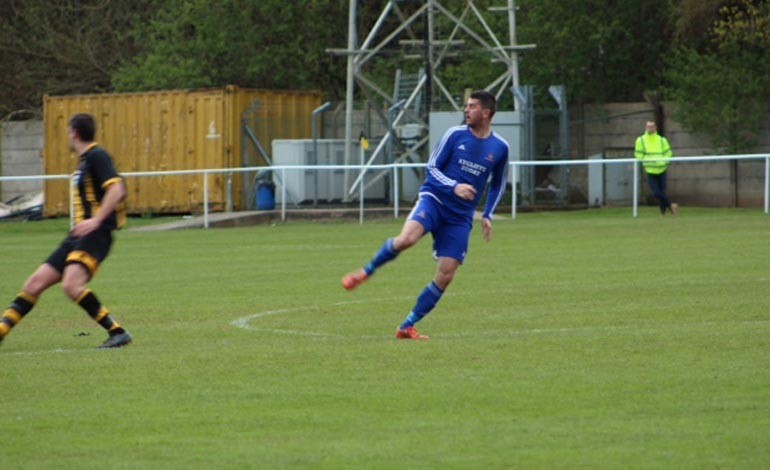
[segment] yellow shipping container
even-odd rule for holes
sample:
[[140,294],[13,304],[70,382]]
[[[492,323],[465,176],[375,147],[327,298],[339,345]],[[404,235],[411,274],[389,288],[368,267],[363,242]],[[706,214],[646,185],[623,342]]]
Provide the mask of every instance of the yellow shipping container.
[[[242,122],[249,124],[262,146],[269,150],[273,139],[300,139],[312,137],[312,111],[321,104],[321,92],[245,89],[229,86],[222,89],[167,91],[132,93],[44,97],[45,142],[44,157],[46,174],[70,174],[77,168],[77,158],[68,147],[67,122],[76,113],[89,113],[95,117],[97,125],[96,139],[113,157],[118,171],[122,173],[133,172],[231,168],[266,164],[262,158],[244,158],[242,151],[251,150],[252,144],[242,138]],[[137,177],[127,178],[128,192],[127,207],[130,214],[201,212],[203,202],[203,178],[200,174],[187,176]],[[59,180],[45,182],[45,215],[50,216],[68,215],[69,210],[68,182]],[[227,200],[227,175],[209,175],[209,201],[211,210],[223,210]],[[233,203],[236,210],[247,207],[243,189],[245,179],[235,174],[232,189]]]

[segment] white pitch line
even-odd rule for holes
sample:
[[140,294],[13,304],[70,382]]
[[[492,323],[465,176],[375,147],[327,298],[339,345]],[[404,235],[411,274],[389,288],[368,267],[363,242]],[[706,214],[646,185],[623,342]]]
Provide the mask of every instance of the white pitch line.
[[[336,338],[343,337],[350,338],[350,335],[343,335],[331,333],[322,333],[310,331],[267,328],[251,326],[251,321],[270,316],[281,315],[304,311],[320,310],[319,305],[308,305],[281,309],[269,310],[237,318],[229,324],[235,327],[252,331],[259,331],[280,334],[317,337],[322,338]],[[377,299],[366,299],[339,301],[332,304],[332,306],[342,306],[376,302],[383,301],[381,302],[405,299],[412,299],[412,296],[408,297],[393,297]],[[381,338],[381,335],[364,335],[359,337],[360,339]]]
[[32,356],[46,354],[56,354],[71,353],[80,352],[86,350],[67,349],[57,348],[52,350],[28,351],[22,351],[10,352],[5,355],[12,356]]
[[274,333],[310,336],[326,337],[331,335],[320,333],[296,330],[273,329],[254,327],[249,324],[253,320],[270,316],[281,315],[299,311],[319,310],[319,307],[315,305],[303,306],[290,308],[271,310],[266,311],[241,317],[229,323],[238,328],[255,331],[266,331]]
[[[251,321],[266,317],[320,309],[319,305],[311,305],[265,311],[241,317],[231,322],[232,326],[252,331],[261,331],[273,333],[324,338],[331,338],[342,337],[342,335],[330,333],[322,333],[310,331],[265,328],[252,326]],[[523,329],[508,331],[497,330],[479,333],[485,336],[512,337],[546,334],[576,334],[590,332],[608,332],[632,330],[638,332],[658,331],[649,327],[637,325],[623,325],[613,326],[609,326]],[[707,321],[673,324],[666,324],[667,327],[680,328],[689,328],[701,326],[719,326],[726,322]],[[332,306],[340,306],[394,300],[394,298],[381,299],[350,300],[333,303]],[[767,325],[770,320],[744,320],[746,321],[728,322],[749,325]],[[447,339],[468,337],[476,335],[456,334],[445,334],[440,337]],[[363,335],[360,339],[377,338],[382,338],[384,335]],[[350,338],[350,334],[344,337]]]

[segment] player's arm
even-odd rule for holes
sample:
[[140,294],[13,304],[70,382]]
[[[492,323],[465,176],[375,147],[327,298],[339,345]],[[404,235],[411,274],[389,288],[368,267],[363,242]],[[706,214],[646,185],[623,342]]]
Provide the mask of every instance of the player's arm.
[[441,140],[434,149],[427,163],[426,170],[434,180],[443,186],[449,191],[455,190],[458,185],[457,181],[449,177],[441,170],[444,166],[451,156],[452,149],[454,145],[454,131],[450,130],[445,133]]
[[493,218],[493,214],[502,197],[505,190],[505,184],[507,179],[508,167],[508,159],[506,158],[501,161],[495,168],[492,175],[483,213],[483,218],[491,220]]
[[90,233],[99,228],[106,219],[117,209],[119,204],[125,199],[127,192],[124,181],[117,172],[112,163],[111,159],[105,155],[103,158],[95,158],[91,163],[94,180],[105,190],[99,209],[91,218],[82,221],[73,227],[72,234],[77,237],[81,237]]
[[73,227],[72,231],[72,235],[76,237],[82,237],[98,229],[102,224],[117,208],[120,203],[125,199],[127,191],[124,183],[120,177],[109,181],[109,185],[106,190],[99,209],[93,217],[82,221]]
[[453,128],[446,132],[441,141],[435,148],[427,164],[427,172],[431,175],[433,179],[460,198],[465,200],[472,201],[476,195],[476,190],[472,185],[464,183],[459,183],[455,180],[449,177],[441,170],[451,156],[451,152],[454,147],[455,136],[458,128]]
[[484,233],[484,237],[486,241],[491,241],[492,237],[492,220],[494,212],[504,193],[507,179],[508,169],[508,159],[507,156],[501,163],[496,166],[493,172],[482,218],[482,226]]
[[100,226],[113,212],[115,212],[119,204],[125,199],[127,192],[125,184],[121,177],[117,177],[108,181],[103,185],[106,189],[101,205],[97,213],[91,218],[96,220]]

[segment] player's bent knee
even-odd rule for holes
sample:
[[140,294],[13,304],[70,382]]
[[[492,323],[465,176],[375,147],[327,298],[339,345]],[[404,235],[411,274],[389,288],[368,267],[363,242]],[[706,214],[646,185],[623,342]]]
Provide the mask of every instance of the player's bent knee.
[[65,279],[62,283],[62,289],[65,294],[68,297],[73,300],[77,299],[78,297],[86,288],[85,284],[71,280]]
[[459,266],[459,262],[445,258],[440,258],[435,277],[435,282],[440,289],[445,290],[453,280]]
[[394,248],[398,251],[402,251],[411,247],[415,245],[420,239],[419,237],[409,236],[398,236],[394,241]]
[[65,268],[65,272],[62,279],[62,289],[69,298],[74,300],[85,290],[90,277],[89,273],[85,267],[78,264],[74,263],[69,265]]
[[455,273],[454,271],[446,273],[442,272],[437,273],[435,281],[436,285],[442,290],[446,290],[453,280]]

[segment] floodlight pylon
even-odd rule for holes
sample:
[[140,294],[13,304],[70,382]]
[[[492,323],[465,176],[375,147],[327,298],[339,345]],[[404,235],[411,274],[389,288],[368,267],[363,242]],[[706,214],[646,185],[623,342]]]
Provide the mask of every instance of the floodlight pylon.
[[[503,45],[472,0],[467,0],[461,12],[452,11],[437,0],[393,0],[386,2],[378,18],[366,34],[364,41],[358,47],[358,0],[350,0],[348,14],[348,40],[347,49],[326,49],[331,53],[347,57],[345,125],[345,164],[353,162],[353,108],[356,85],[370,101],[376,96],[391,108],[400,98],[387,93],[365,75],[363,67],[376,56],[381,55],[387,46],[389,50],[423,44],[422,56],[424,73],[393,120],[381,112],[377,114],[388,130],[367,161],[367,165],[373,164],[396,134],[395,130],[406,117],[428,128],[429,117],[434,105],[434,91],[444,98],[455,111],[462,111],[463,105],[441,79],[440,67],[443,60],[450,55],[453,48],[464,43],[459,37],[465,37],[490,56],[492,62],[501,62],[506,65],[505,70],[492,82],[481,88],[494,93],[499,99],[505,91],[518,88],[519,83],[518,53],[523,50],[532,49],[535,45],[517,45],[516,40],[515,0],[506,0],[506,6],[488,8],[493,12],[507,12],[508,22],[508,45]],[[401,154],[395,162],[414,155],[429,142],[426,137]],[[445,38],[439,37],[437,22],[439,18],[447,19],[452,26],[452,30]],[[420,112],[415,113],[411,108],[420,92],[426,103],[419,107]],[[348,195],[354,194],[363,177],[363,171],[348,188]],[[400,5],[408,3],[420,5],[409,15]],[[391,17],[396,17],[396,25],[389,31],[385,31],[385,25]],[[516,95],[512,93],[514,110],[519,109],[520,104]],[[475,26],[468,22],[475,18]],[[382,33],[383,38],[376,42]],[[421,24],[422,30],[416,29]]]

